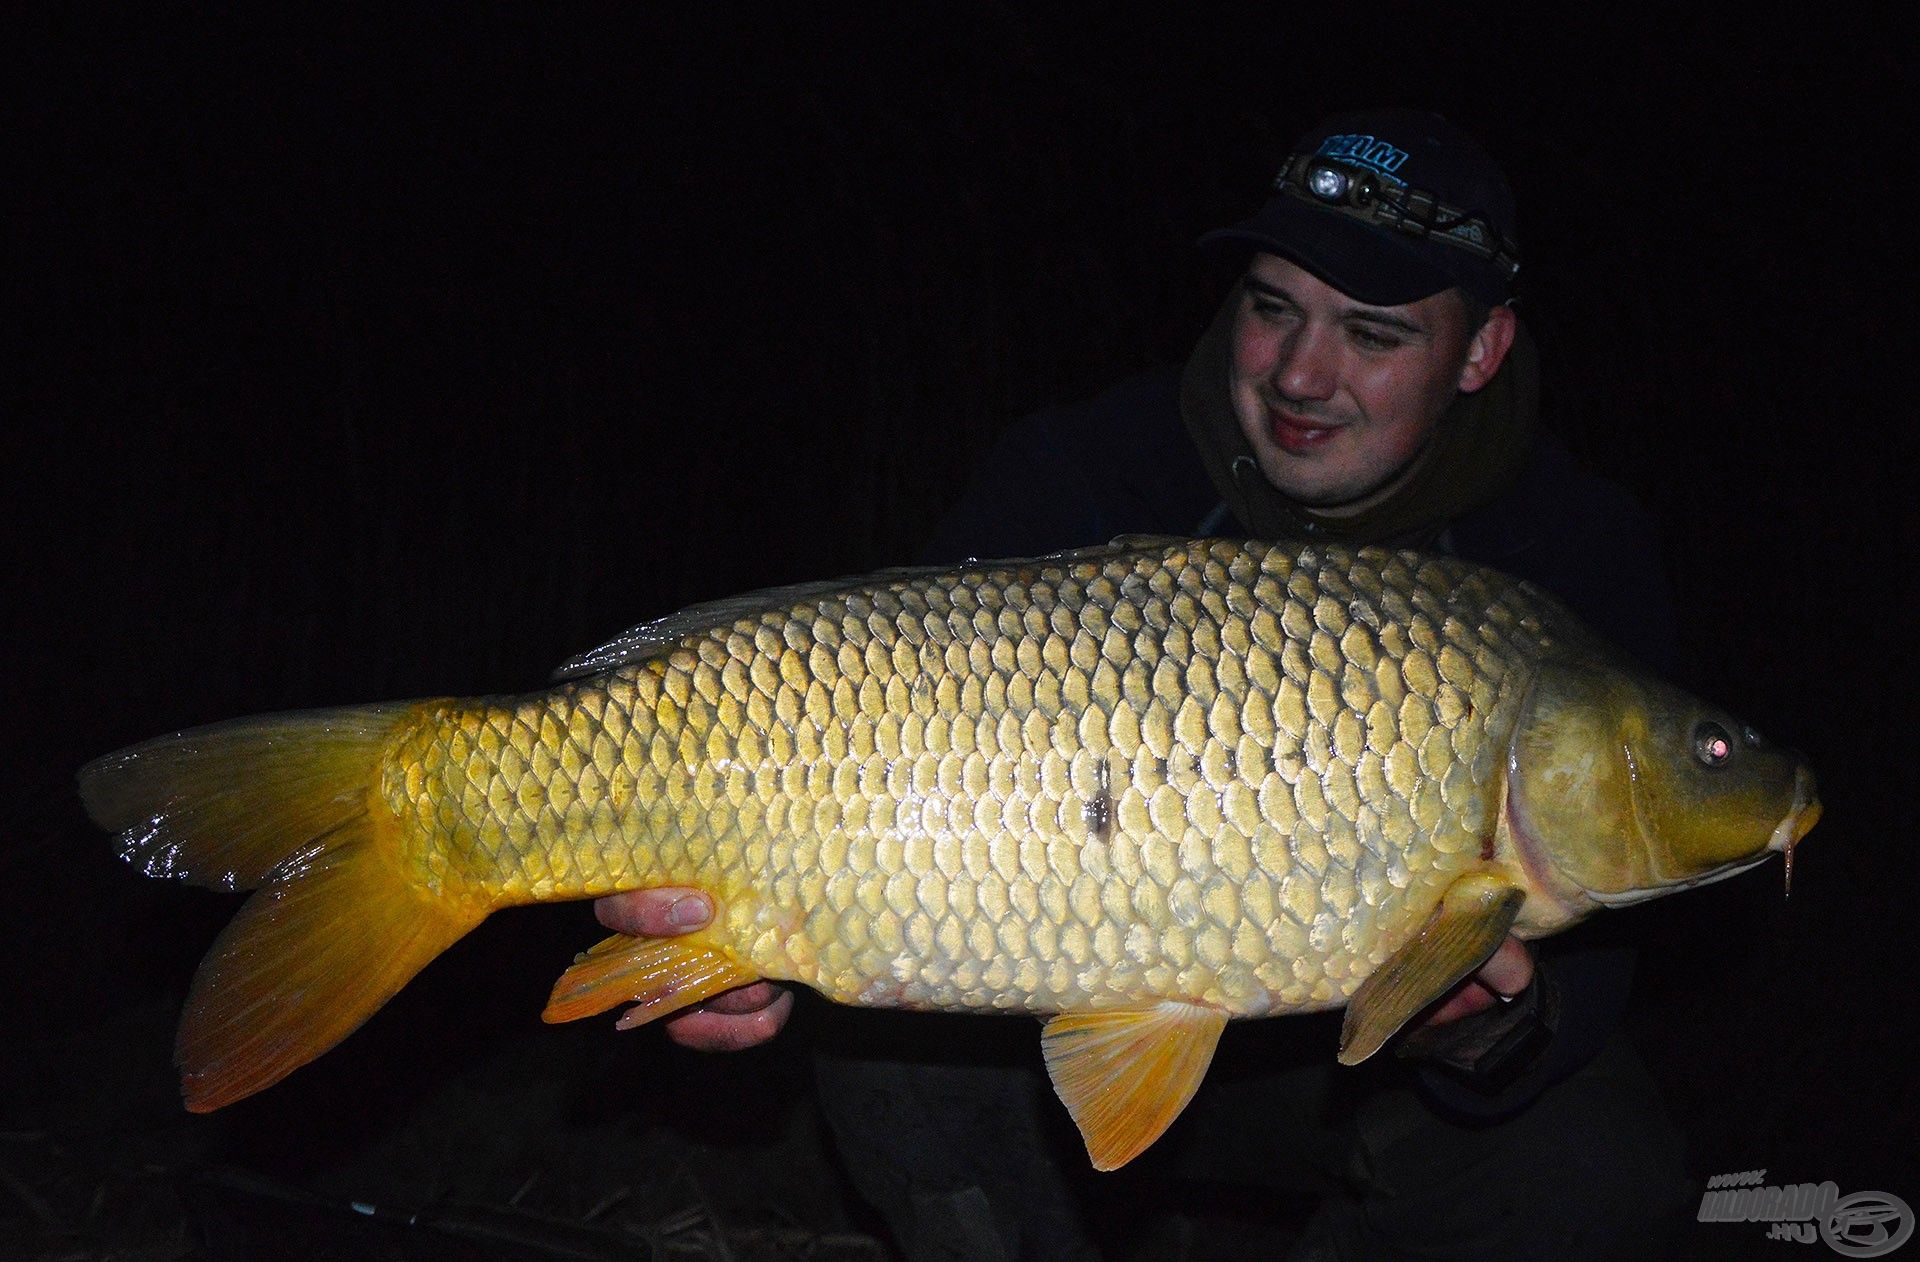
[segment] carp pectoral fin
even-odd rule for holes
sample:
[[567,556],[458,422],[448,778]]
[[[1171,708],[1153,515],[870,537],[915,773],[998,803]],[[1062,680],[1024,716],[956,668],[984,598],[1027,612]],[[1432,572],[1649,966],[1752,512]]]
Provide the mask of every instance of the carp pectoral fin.
[[1524,892],[1502,877],[1482,872],[1461,877],[1450,886],[1418,935],[1394,953],[1361,985],[1347,1005],[1338,1058],[1341,1064],[1356,1065],[1372,1055],[1408,1021],[1478,969],[1502,944],[1525,898]]
[[1219,1010],[1169,1000],[1149,1007],[1058,1015],[1048,1020],[1043,1033],[1043,1054],[1053,1086],[1080,1130],[1095,1169],[1113,1170],[1134,1158],[1160,1136],[1190,1101],[1209,1065],[1227,1017]]
[[739,965],[728,955],[694,935],[670,938],[645,938],[616,934],[576,957],[575,962],[559,979],[541,1016],[545,1022],[558,1023],[593,1015],[628,1001],[638,1004],[620,1017],[617,1028],[629,1029],[759,978]]

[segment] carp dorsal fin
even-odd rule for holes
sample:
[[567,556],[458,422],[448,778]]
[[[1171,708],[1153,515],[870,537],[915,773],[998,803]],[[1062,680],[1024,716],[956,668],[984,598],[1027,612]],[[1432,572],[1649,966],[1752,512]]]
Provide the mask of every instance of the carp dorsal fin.
[[1043,1032],[1043,1054],[1053,1086],[1080,1130],[1094,1168],[1102,1171],[1119,1168],[1154,1142],[1184,1109],[1206,1073],[1228,1016],[1219,1010],[1175,1000],[1143,1007],[1057,1015],[1048,1021]]
[[894,567],[863,575],[777,586],[703,602],[634,626],[607,643],[569,660],[553,673],[553,683],[604,672],[656,656],[692,634],[776,609],[812,602],[833,595],[955,572],[960,566]]
[[1347,1005],[1338,1058],[1341,1064],[1356,1065],[1371,1056],[1408,1021],[1479,968],[1502,944],[1525,898],[1525,892],[1497,873],[1475,872],[1454,880],[1416,937],[1395,951],[1357,990]]
[[616,934],[581,954],[557,982],[541,1018],[554,1024],[586,1017],[630,1001],[638,1005],[621,1016],[616,1027],[628,1030],[730,989],[757,981],[758,976],[697,935],[655,939]]
[[1031,558],[988,559],[972,558],[960,563],[886,568],[866,574],[777,586],[703,602],[633,626],[605,644],[568,660],[552,674],[551,681],[557,683],[623,667],[655,656],[693,634],[772,610],[815,602],[827,597],[947,575],[957,576],[986,569],[1017,569],[1074,564],[1183,541],[1172,536],[1121,536],[1110,543],[1070,549]]
[[1103,548],[1082,550],[1088,552],[1113,553],[1169,547],[1192,542],[1188,537],[1174,535],[1135,533],[1116,536]]

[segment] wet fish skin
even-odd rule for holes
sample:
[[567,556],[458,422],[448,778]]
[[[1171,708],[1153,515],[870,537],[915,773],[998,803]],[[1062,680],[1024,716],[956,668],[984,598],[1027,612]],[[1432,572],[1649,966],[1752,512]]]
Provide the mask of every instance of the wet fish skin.
[[1526,665],[1574,629],[1556,605],[1508,580],[1447,559],[1215,545],[1127,552],[1051,568],[986,569],[826,597],[715,627],[652,659],[527,698],[424,706],[386,759],[379,797],[405,825],[406,859],[430,885],[487,892],[499,906],[671,883],[709,889],[721,912],[708,937],[765,976],[804,982],[840,1002],[943,1009],[1018,1007],[1044,1013],[1178,996],[1249,1016],[1338,1005],[1458,874],[1476,864],[1495,823],[1500,742],[1487,733],[1509,725]]

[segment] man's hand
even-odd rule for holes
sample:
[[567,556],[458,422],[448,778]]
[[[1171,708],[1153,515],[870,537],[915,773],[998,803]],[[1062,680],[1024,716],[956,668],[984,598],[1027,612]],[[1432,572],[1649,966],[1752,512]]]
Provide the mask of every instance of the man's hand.
[[1441,1026],[1490,1008],[1502,997],[1510,999],[1522,993],[1533,980],[1534,965],[1530,950],[1519,938],[1509,936],[1478,970],[1465,981],[1422,1022],[1420,1026]]
[[1557,1021],[1557,999],[1547,975],[1537,973],[1530,950],[1519,939],[1509,936],[1483,965],[1401,1037],[1395,1052],[1400,1057],[1444,1065],[1467,1074],[1489,1092],[1500,1090],[1538,1061]]
[[[784,1025],[793,1005],[792,992],[771,982],[759,981],[723,993],[663,1019],[668,1038],[682,1046],[701,1051],[734,1051],[753,1047],[772,1039]],[[630,935],[656,937],[674,936],[704,927],[712,920],[712,904],[707,895],[695,889],[663,887],[612,895],[595,900],[595,915],[606,928]]]

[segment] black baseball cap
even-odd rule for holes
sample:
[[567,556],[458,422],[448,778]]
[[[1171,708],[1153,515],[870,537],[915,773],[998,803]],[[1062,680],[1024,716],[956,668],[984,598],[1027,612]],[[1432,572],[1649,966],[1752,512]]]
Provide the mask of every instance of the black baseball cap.
[[1276,181],[1271,199],[1247,220],[1201,238],[1202,247],[1251,246],[1289,259],[1356,300],[1386,306],[1415,301],[1457,286],[1492,306],[1508,301],[1519,262],[1512,193],[1499,167],[1479,143],[1437,113],[1390,109],[1334,116],[1299,139]]

